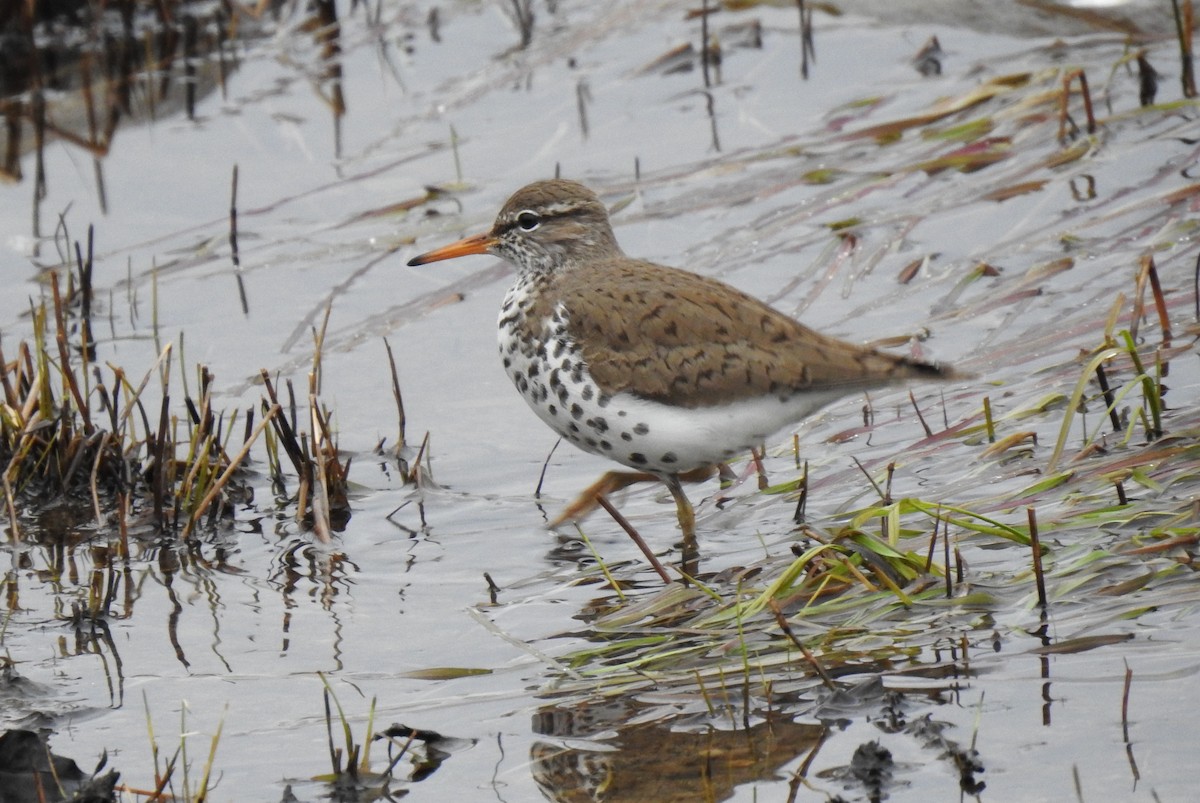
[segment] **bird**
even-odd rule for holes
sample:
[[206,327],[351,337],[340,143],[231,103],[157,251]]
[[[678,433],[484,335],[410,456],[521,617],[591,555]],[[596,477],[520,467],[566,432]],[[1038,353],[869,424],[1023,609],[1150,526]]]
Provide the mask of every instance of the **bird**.
[[692,272],[626,256],[618,244],[606,207],[597,194],[580,182],[559,178],[534,182],[516,191],[503,206],[490,230],[411,258],[409,267],[481,253],[500,257],[516,267],[516,280],[504,297],[498,319],[498,346],[505,372],[537,416],[563,438],[583,450],[610,459],[634,471],[610,471],[582,493],[550,526],[582,516],[604,495],[637,481],[660,479],[673,495],[685,544],[695,544],[695,514],[680,481],[710,477],[717,466],[764,443],[769,436],[849,394],[883,386],[964,377],[950,367],[893,354],[826,336],[726,283]]

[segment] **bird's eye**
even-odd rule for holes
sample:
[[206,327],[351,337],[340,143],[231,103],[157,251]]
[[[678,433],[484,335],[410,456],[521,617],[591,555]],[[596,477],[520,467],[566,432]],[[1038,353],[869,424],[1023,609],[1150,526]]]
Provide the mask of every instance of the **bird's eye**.
[[523,231],[530,232],[536,230],[541,224],[541,219],[539,215],[534,212],[526,210],[521,212],[516,219],[517,224]]

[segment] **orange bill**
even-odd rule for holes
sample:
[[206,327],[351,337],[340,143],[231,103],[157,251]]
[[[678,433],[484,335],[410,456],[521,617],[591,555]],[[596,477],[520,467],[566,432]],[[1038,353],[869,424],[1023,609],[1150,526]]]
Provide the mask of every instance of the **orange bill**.
[[497,239],[492,233],[488,232],[463,239],[413,258],[406,264],[410,266],[418,266],[432,262],[450,259],[468,255],[488,253],[491,248],[496,244]]

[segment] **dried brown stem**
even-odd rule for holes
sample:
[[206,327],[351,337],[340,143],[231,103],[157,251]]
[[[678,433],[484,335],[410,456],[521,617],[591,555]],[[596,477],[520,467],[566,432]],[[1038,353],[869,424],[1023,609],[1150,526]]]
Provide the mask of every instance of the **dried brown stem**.
[[768,603],[779,627],[792,644],[800,650],[805,659],[815,670],[825,686],[831,690],[835,690],[836,686],[829,674],[818,660],[803,644],[795,635],[778,604],[775,600],[769,600]]
[[916,400],[914,393],[909,389],[909,398],[920,423],[927,437],[932,437],[933,434],[931,429],[924,418]]
[[387,338],[383,339],[388,358],[390,367],[393,394],[397,409],[398,423],[398,439],[396,449],[397,453],[406,446],[406,418],[403,401],[398,378],[398,374],[393,353]]
[[1071,127],[1075,129],[1074,122],[1070,121],[1069,108],[1070,89],[1073,81],[1078,78],[1080,86],[1080,92],[1083,100],[1087,122],[1087,134],[1094,134],[1097,127],[1091,98],[1086,75],[1082,69],[1075,69],[1066,73],[1063,78],[1063,86],[1060,98],[1059,130],[1058,137],[1060,142],[1067,142],[1067,123],[1071,122]]
[[1027,512],[1030,540],[1033,557],[1033,569],[1037,588],[1038,602],[1040,607],[1044,612],[1047,608],[1047,600],[1040,543],[1037,525],[1036,512],[1033,507],[1028,507]]
[[644,555],[665,584],[670,584],[672,581],[664,566],[653,553],[638,532],[628,521],[607,499],[603,494],[598,494],[594,497],[598,503],[627,534]]
[[[228,465],[222,473],[212,484],[211,488],[192,513],[187,526],[189,528],[204,514],[220,492],[225,488],[233,474],[241,465],[247,456],[251,447],[265,428],[279,413],[281,408],[276,403],[267,410],[249,438],[238,452],[230,461]],[[185,535],[189,531],[185,528]]]
[[1181,76],[1182,92],[1185,98],[1193,98],[1197,96],[1197,89],[1195,80],[1192,43],[1192,33],[1194,29],[1193,8],[1191,0],[1183,0],[1182,7],[1179,0],[1172,0],[1173,11],[1179,45],[1181,61]]

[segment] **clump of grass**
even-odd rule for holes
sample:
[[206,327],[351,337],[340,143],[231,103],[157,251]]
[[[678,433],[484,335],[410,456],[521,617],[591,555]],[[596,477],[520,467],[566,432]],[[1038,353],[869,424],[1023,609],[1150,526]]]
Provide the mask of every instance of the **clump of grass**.
[[[110,396],[100,382],[94,392],[89,383],[89,344],[86,324],[80,328],[80,342],[73,344],[68,329],[66,308],[72,299],[62,296],[57,275],[52,273],[53,309],[43,303],[32,310],[33,342],[18,342],[11,362],[0,343],[0,389],[4,395],[0,408],[0,460],[6,509],[16,535],[18,506],[23,501],[44,502],[62,495],[90,494],[96,510],[101,510],[101,496],[115,495],[135,481],[136,466],[126,460],[120,437],[113,435],[118,425],[107,431],[95,422],[107,411],[110,423],[119,420],[115,395]],[[93,398],[103,409],[93,409]],[[55,349],[50,347],[51,332]]]
[[[261,429],[249,431],[240,451],[230,458],[228,451],[236,419],[213,411],[211,395],[213,376],[201,365],[199,399],[186,397],[185,434],[179,435],[179,421],[170,415],[170,389],[165,379],[160,387],[161,404],[155,427],[142,399],[154,369],[135,387],[121,368],[112,367],[111,384],[106,384],[100,369],[88,361],[91,350],[86,322],[78,328],[80,339],[73,343],[67,309],[70,299],[60,294],[58,275],[52,275],[53,309],[43,304],[32,309],[34,339],[20,342],[11,363],[0,348],[0,457],[5,505],[14,533],[19,533],[20,510],[56,499],[89,503],[101,523],[109,512],[127,515],[126,505],[150,508],[156,528],[188,535],[207,513],[210,522],[227,510],[227,501],[219,498],[246,456],[247,449]],[[172,348],[166,347],[158,360],[169,369]]]
[[[323,687],[323,697],[328,746],[332,773],[315,779],[336,786],[340,791],[348,788],[361,789],[365,783],[381,783],[386,776],[374,776],[370,770],[370,747],[373,740],[373,731],[375,700],[371,701],[365,736],[361,743],[355,740],[351,725],[336,695],[324,674],[320,674]],[[342,733],[344,744],[340,747],[335,744],[333,708],[337,710],[337,721]]]
[[[1073,413],[1087,411],[1088,403],[1098,398],[1104,405],[1104,416],[1110,422],[1115,433],[1123,433],[1120,444],[1129,444],[1139,424],[1148,443],[1163,437],[1164,390],[1162,380],[1168,371],[1172,335],[1164,297],[1153,258],[1147,255],[1141,261],[1137,275],[1134,304],[1130,327],[1114,333],[1121,297],[1116,300],[1105,330],[1103,344],[1090,354],[1067,402],[1067,409]],[[1151,289],[1162,335],[1162,343],[1153,351],[1152,367],[1148,368],[1137,346],[1139,327],[1145,308],[1144,300],[1147,287]],[[1069,413],[1063,419],[1055,446],[1048,462],[1047,472],[1053,472],[1062,458],[1075,418]],[[1134,375],[1114,391],[1109,381],[1107,364],[1130,368]],[[1094,451],[1101,426],[1089,434],[1084,418],[1084,436],[1080,457]],[[1131,414],[1122,415],[1121,405],[1128,398],[1137,399],[1140,394],[1140,402]],[[1088,387],[1094,377],[1100,393],[1089,398]]]
[[[78,273],[70,273],[65,294],[56,272],[50,275],[51,299],[31,308],[33,337],[8,350],[0,341],[0,487],[13,538],[20,536],[22,514],[53,501],[89,506],[101,526],[117,522],[124,539],[129,520],[186,538],[229,517],[236,503],[251,496],[245,468],[252,447],[266,432],[271,477],[280,490],[287,485],[278,450],[285,451],[300,481],[296,501],[299,513],[324,540],[349,517],[346,479],[350,462],[342,463],[330,426],[331,412],[319,403],[320,343],[318,339],[308,396],[312,436],[297,425],[294,395],[286,417],[272,383],[264,374],[267,396],[257,423],[251,407],[239,423],[240,413],[215,410],[213,395],[215,377],[203,364],[196,369],[196,395],[183,391],[183,415],[175,413],[171,383],[174,346],[166,344],[152,368],[135,384],[121,367],[109,365],[110,379],[96,362],[90,331],[90,236],[86,262],[77,245]],[[147,400],[148,388],[157,394],[157,404]]]
[[296,398],[292,383],[288,381],[288,413],[284,415],[275,385],[265,370],[260,373],[269,400],[264,402],[264,410],[271,415],[273,434],[267,444],[273,480],[277,493],[283,494],[285,486],[279,450],[283,450],[300,481],[296,494],[297,517],[309,524],[320,539],[327,542],[332,538],[332,531],[343,529],[350,516],[347,479],[351,461],[341,462],[331,423],[331,412],[319,400],[321,381],[321,354],[329,313],[328,308],[321,329],[314,333],[314,355],[307,396],[310,428],[306,431],[298,425]]
[[[316,775],[313,780],[330,787],[330,797],[349,800],[392,799],[408,794],[401,786],[425,779],[438,769],[457,747],[467,747],[475,741],[442,736],[438,732],[395,724],[381,731],[373,730],[377,701],[373,699],[367,713],[366,730],[361,739],[355,738],[354,731],[340,700],[323,673],[318,673],[323,686],[323,698],[325,710],[325,734],[329,747],[330,772]],[[388,741],[388,766],[378,772],[371,769],[371,744],[377,741]],[[412,767],[405,777],[397,778],[396,767],[406,758]],[[334,735],[340,730],[340,739]]]
[[[407,781],[420,781],[432,774],[450,754],[457,742],[467,746],[474,742],[447,738],[436,732],[394,724],[381,732],[374,731],[376,700],[371,700],[363,740],[356,740],[351,724],[327,677],[321,673],[324,708],[331,773],[316,776],[314,780],[328,785],[337,799],[363,800],[381,798],[392,799],[390,795],[402,796],[407,790],[392,788]],[[378,772],[371,769],[371,744],[377,740],[388,740],[389,756],[386,768]],[[405,757],[410,758],[413,768],[406,780],[395,777],[396,768]],[[341,730],[342,745],[336,743],[335,730]]]

